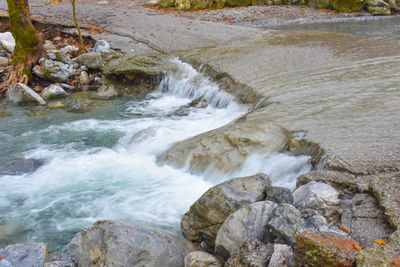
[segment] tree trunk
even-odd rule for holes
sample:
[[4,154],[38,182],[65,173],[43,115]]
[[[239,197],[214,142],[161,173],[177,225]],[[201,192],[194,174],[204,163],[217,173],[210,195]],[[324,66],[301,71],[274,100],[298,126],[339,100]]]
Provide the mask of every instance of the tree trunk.
[[[10,32],[12,33],[16,43],[13,55],[13,71],[8,81],[5,82],[7,87],[17,82],[21,82],[26,84],[31,77],[31,70],[34,64],[41,58],[44,53],[44,49],[37,33],[30,20],[29,7],[28,0],[7,0],[8,8]],[[2,86],[4,90],[4,83]]]

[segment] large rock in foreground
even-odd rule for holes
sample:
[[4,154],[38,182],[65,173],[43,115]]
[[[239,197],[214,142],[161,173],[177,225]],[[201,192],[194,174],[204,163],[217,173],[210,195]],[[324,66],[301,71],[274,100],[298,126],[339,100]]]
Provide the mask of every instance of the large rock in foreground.
[[48,249],[46,244],[42,243],[19,243],[15,244],[9,245],[2,249],[0,249],[0,253],[1,257],[8,261],[8,262],[12,264],[11,266],[20,266],[39,267],[43,266],[47,260],[48,256]]
[[194,173],[201,173],[205,171],[215,172],[230,173],[239,169],[243,164],[249,155],[255,154],[270,155],[281,151],[287,148],[290,135],[289,131],[271,121],[265,120],[247,120],[242,118],[223,127],[198,135],[194,137],[177,143],[166,152],[162,157],[163,161],[179,168],[187,166]]
[[259,239],[252,238],[243,243],[228,260],[225,265],[225,267],[245,267],[249,266],[254,267],[262,267],[267,266],[268,262],[269,262],[274,250],[274,244],[265,244],[258,240]]
[[181,221],[181,229],[184,236],[190,240],[199,243],[205,248],[210,251],[214,251],[214,242],[218,231],[228,216],[242,207],[248,205],[257,201],[261,201],[265,199],[265,195],[266,187],[271,185],[270,179],[265,174],[258,174],[253,176],[232,179],[217,185],[211,188],[205,193],[192,205],[187,213],[183,217]]
[[155,229],[130,226],[111,221],[98,221],[91,226],[77,234],[68,245],[68,251],[71,256],[75,258],[79,266],[152,266],[157,267],[161,266],[168,267],[175,267],[184,266],[184,259],[187,254],[195,250],[195,246],[182,238],[166,231]]

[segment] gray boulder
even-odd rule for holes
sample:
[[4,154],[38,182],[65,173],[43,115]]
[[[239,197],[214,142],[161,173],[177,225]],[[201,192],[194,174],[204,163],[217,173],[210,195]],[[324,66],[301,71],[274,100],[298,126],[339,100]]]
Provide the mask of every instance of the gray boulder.
[[75,267],[75,263],[68,261],[51,261],[46,263],[45,262],[44,267]]
[[270,155],[286,149],[289,142],[290,132],[271,121],[265,120],[257,120],[247,121],[244,119],[239,119],[228,125],[207,132],[177,143],[164,153],[161,160],[178,168],[182,168],[187,166],[192,173],[201,173],[206,171],[213,172],[231,173],[239,169],[243,164],[249,155],[256,154]]
[[74,237],[68,245],[68,252],[76,261],[79,266],[134,266],[175,267],[184,266],[184,256],[195,250],[193,244],[187,241],[182,238],[164,230],[131,226],[111,221],[98,221],[88,228],[83,230]]
[[105,61],[102,57],[100,53],[89,52],[91,53],[86,53],[79,56],[75,59],[78,62],[82,65],[86,66],[87,68],[94,69],[99,69],[105,65]]
[[184,260],[185,264],[185,267],[222,267],[222,265],[220,261],[212,255],[206,252],[200,251],[195,251],[193,252],[192,252],[187,255],[186,256]]
[[293,204],[293,198],[292,194],[290,190],[286,188],[280,187],[271,186],[266,189],[266,200],[269,200],[274,202],[280,204],[284,203]]
[[34,159],[30,158],[31,159],[21,159],[12,161],[0,166],[0,175],[19,175],[27,173],[30,173],[34,171],[44,164],[43,160]]
[[269,221],[268,226],[277,243],[282,243],[292,245],[296,244],[296,236],[305,230],[306,223],[302,216],[301,212],[293,206],[289,204],[283,203],[276,209],[272,219]]
[[277,204],[270,201],[263,201],[261,202],[257,202],[244,207],[231,214],[224,222],[217,234],[215,242],[215,252],[223,256],[228,257],[232,255],[241,244],[250,238],[255,238],[264,242],[265,243],[272,242],[272,237],[268,230],[267,225],[272,216]]
[[306,208],[308,207],[316,209],[323,207],[338,205],[339,203],[339,193],[336,189],[329,185],[324,183],[313,181],[309,183],[301,186],[296,189],[293,193],[293,200],[294,206],[301,208]]
[[61,87],[55,84],[53,84],[49,86],[45,88],[44,88],[41,94],[43,98],[47,100],[56,98],[68,96],[68,93]]
[[65,108],[69,112],[81,113],[88,112],[90,108],[91,101],[87,99],[75,99],[70,102],[69,102]]
[[43,61],[42,59],[40,66],[36,65],[33,69],[33,73],[40,78],[55,82],[60,82],[60,83],[64,82],[68,80],[70,74],[68,69],[68,65],[58,61],[54,61],[49,59],[44,59]]
[[265,244],[255,238],[251,238],[243,243],[228,260],[225,265],[225,267],[249,267],[247,266],[256,267],[266,267],[273,253],[274,246],[271,244]]
[[98,40],[92,49],[92,52],[101,52],[107,50],[111,48],[110,44],[106,41],[104,40]]
[[47,260],[48,256],[48,249],[46,244],[42,243],[19,243],[15,244],[9,245],[2,249],[0,249],[0,255],[14,266],[42,267]]
[[205,248],[210,251],[214,251],[214,244],[217,233],[227,217],[234,212],[242,207],[258,201],[265,200],[265,191],[266,187],[272,185],[269,177],[264,174],[256,174],[258,175],[232,179],[217,185],[211,188],[206,192],[192,205],[187,213],[182,217],[181,224],[181,229],[184,236],[190,240],[199,243]]
[[376,15],[388,15],[391,13],[389,4],[382,0],[367,0],[367,4],[368,10],[371,14]]
[[282,266],[289,267],[294,267],[295,265],[293,255],[293,250],[290,246],[283,244],[274,244],[273,254],[272,255],[269,262],[268,267],[284,267]]
[[22,83],[18,83],[14,85],[10,87],[9,87],[6,93],[6,97],[8,101],[16,105],[28,102],[34,102],[41,105],[46,105],[46,102],[42,97],[29,87]]
[[12,32],[3,32],[5,33],[0,33],[0,45],[5,49],[11,54],[13,53],[15,46],[15,41],[11,33]]

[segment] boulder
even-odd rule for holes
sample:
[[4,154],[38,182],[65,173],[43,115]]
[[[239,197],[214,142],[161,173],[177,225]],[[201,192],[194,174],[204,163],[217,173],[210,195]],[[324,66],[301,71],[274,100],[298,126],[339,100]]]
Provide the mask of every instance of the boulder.
[[133,75],[140,74],[144,75],[149,76],[159,75],[165,72],[173,71],[174,67],[173,63],[169,61],[169,56],[158,54],[147,54],[145,55],[140,55],[131,57],[123,60],[121,59],[117,59],[111,60],[108,64],[104,66],[102,70],[103,74],[111,76],[116,75]]
[[257,202],[241,208],[227,217],[217,234],[215,242],[215,252],[225,257],[231,256],[241,244],[250,238],[255,238],[264,242],[265,243],[272,242],[272,237],[268,230],[267,225],[272,216],[277,204],[270,201],[264,201],[260,202]]
[[10,87],[9,87],[6,93],[6,97],[8,101],[16,105],[21,104],[27,102],[34,102],[41,105],[45,105],[47,103],[46,102],[42,97],[29,87],[22,83],[18,83],[14,85]]
[[251,176],[232,179],[217,185],[211,188],[200,197],[190,208],[182,218],[181,223],[181,229],[184,236],[188,239],[196,242],[200,244],[209,251],[214,251],[214,244],[217,233],[227,217],[234,212],[242,207],[258,201],[265,200],[265,191],[266,187],[272,185],[269,177],[263,174],[258,174]]
[[397,4],[395,0],[387,0],[387,2],[388,4],[391,9],[392,10],[396,11],[400,11],[400,7],[398,3]]
[[359,11],[363,8],[364,4],[364,2],[363,1],[355,0],[332,0],[332,5],[334,9],[340,12],[350,13]]
[[293,255],[293,250],[290,246],[283,244],[274,244],[273,251],[273,253],[271,257],[269,262],[268,267],[295,267]]
[[110,99],[118,96],[121,94],[120,91],[120,86],[118,83],[108,79],[104,79],[104,77],[101,82],[102,84],[97,90],[97,91],[94,96],[94,97],[104,99]]
[[79,76],[79,81],[81,85],[89,84],[90,83],[90,79],[88,73],[85,71],[81,71],[80,75]]
[[206,252],[200,251],[195,251],[186,255],[185,260],[184,258],[185,267],[222,267],[222,265],[220,261],[212,255]]
[[321,233],[313,233],[305,232],[297,236],[296,240],[296,244],[294,247],[294,256],[297,266],[351,266],[355,265],[357,255],[361,249],[361,246],[355,240],[350,237],[346,236],[329,233],[319,232]]
[[70,74],[68,70],[68,65],[58,61],[54,61],[50,59],[45,59],[40,61],[40,65],[36,65],[33,69],[33,73],[40,78],[55,82],[64,82],[68,80]]
[[0,45],[5,49],[11,54],[13,53],[15,46],[15,41],[11,33],[12,32],[3,32],[5,33],[0,33]]
[[306,224],[306,228],[310,231],[328,232],[331,231],[328,226],[328,222],[327,221],[318,211],[310,209],[305,209],[301,211],[302,217],[305,221]]
[[367,4],[368,10],[371,14],[376,15],[388,15],[391,13],[389,4],[382,0],[367,0]]
[[165,8],[170,7],[174,7],[175,4],[175,0],[158,0],[158,4],[162,7]]
[[230,258],[229,258],[224,267],[249,267],[247,266],[256,267],[266,267],[273,253],[274,246],[271,244],[265,244],[255,238],[251,238],[240,245],[240,246]]
[[306,222],[302,217],[302,213],[293,206],[285,203],[278,206],[275,211],[272,218],[268,223],[268,227],[276,242],[285,244],[294,245],[296,241],[296,237],[305,230],[306,226]]
[[10,262],[4,259],[0,259],[0,267],[14,267]]
[[9,245],[2,249],[0,249],[0,255],[14,266],[42,267],[47,260],[48,256],[48,249],[46,244],[42,243],[19,243],[15,244]]
[[45,262],[44,267],[75,267],[75,263],[68,261],[51,261],[46,263]]
[[51,109],[61,109],[65,107],[64,103],[60,101],[51,101],[53,102],[49,102],[47,105],[48,108]]
[[49,86],[45,88],[44,88],[41,94],[43,98],[47,100],[57,98],[68,96],[68,93],[61,87],[55,84],[53,84]]
[[107,41],[103,40],[98,40],[95,44],[93,48],[92,47],[92,52],[102,52],[111,48],[110,44]]
[[81,55],[77,57],[76,58],[75,60],[82,65],[86,66],[87,68],[94,69],[99,69],[105,65],[105,61],[101,55],[102,54],[98,53],[90,52],[91,53],[86,53]]
[[175,0],[175,8],[179,10],[190,10],[191,8],[191,1],[189,0]]
[[293,204],[293,198],[292,194],[290,190],[286,188],[280,187],[271,186],[266,189],[266,200],[269,200],[274,202],[278,204],[286,203],[291,204]]
[[40,160],[31,158],[29,159],[21,159],[12,161],[0,166],[0,175],[21,175],[27,173],[31,173],[35,171],[37,169],[44,164],[44,160]]
[[91,101],[87,99],[75,99],[73,100],[66,105],[68,106],[65,107],[68,112],[72,112],[81,113],[88,112],[90,107]]
[[240,169],[248,157],[253,154],[271,155],[284,150],[287,148],[290,132],[273,122],[266,120],[254,120],[248,121],[244,119],[238,119],[230,124],[214,130],[209,131],[191,138],[176,143],[162,155],[161,160],[178,168],[182,168],[186,166],[192,173],[203,173],[207,171],[211,173],[231,173]]
[[79,266],[136,266],[173,267],[184,266],[184,261],[185,255],[195,250],[195,246],[182,238],[167,231],[156,229],[131,226],[111,221],[98,221],[88,228],[83,230],[74,237],[68,245],[68,252],[76,261]]

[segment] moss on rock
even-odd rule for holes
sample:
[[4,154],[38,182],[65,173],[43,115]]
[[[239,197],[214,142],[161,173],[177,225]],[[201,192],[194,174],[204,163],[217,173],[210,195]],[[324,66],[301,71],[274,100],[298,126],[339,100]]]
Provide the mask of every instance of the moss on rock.
[[340,12],[348,13],[357,12],[361,10],[365,4],[363,0],[332,0],[332,5],[334,9]]

